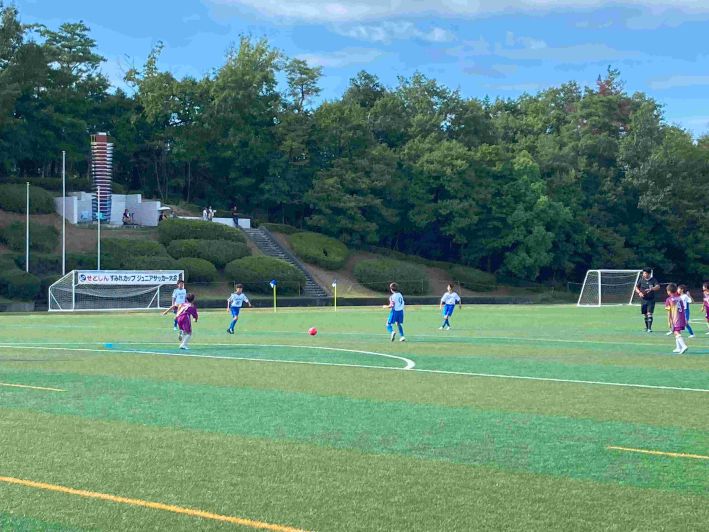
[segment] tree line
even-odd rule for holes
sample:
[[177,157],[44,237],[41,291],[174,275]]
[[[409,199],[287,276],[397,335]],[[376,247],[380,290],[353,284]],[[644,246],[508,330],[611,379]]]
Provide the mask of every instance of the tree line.
[[112,87],[100,68],[103,61],[84,23],[63,23],[58,29],[22,24],[16,7],[0,7],[0,178],[59,176],[61,151],[67,151],[69,174],[89,178],[89,133],[108,130],[115,141],[114,180],[127,189],[162,199],[228,208],[232,202],[258,218],[305,227],[339,238],[352,247],[382,246],[435,259],[454,261],[515,278],[544,281],[579,280],[587,268],[637,268],[649,264],[666,277],[696,282],[706,277],[709,260],[709,219],[703,195],[709,182],[709,136],[695,140],[687,131],[665,122],[661,105],[643,93],[628,94],[616,69],[608,68],[591,88],[572,82],[513,99],[471,99],[420,73],[400,78],[396,87],[386,87],[377,77],[362,70],[338,99],[320,101],[321,68],[283,54],[264,39],[243,36],[227,53],[221,66],[202,78],[178,77],[159,66],[162,43],[152,48],[143,66],[125,72],[131,93]]

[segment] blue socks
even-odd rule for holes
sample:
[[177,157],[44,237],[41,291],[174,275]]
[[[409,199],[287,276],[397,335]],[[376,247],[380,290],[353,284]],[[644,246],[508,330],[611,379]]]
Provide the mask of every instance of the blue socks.
[[238,320],[236,318],[231,321],[229,328],[233,333],[234,329],[234,328]]

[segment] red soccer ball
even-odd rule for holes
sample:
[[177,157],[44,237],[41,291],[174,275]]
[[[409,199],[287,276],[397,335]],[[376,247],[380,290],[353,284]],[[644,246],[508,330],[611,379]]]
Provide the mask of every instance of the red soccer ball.
[[316,328],[315,327],[311,327],[308,331],[308,333],[312,336],[318,335],[317,334],[318,332]]

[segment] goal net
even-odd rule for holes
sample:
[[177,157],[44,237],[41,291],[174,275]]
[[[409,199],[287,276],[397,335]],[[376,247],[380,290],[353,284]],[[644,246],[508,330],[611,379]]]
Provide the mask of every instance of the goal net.
[[591,306],[635,304],[637,299],[635,288],[642,270],[589,270],[586,274],[577,305],[582,306]]
[[172,301],[171,296],[177,281],[184,278],[184,270],[151,271],[104,270],[99,271],[73,270],[48,287],[49,311],[80,311],[85,310],[100,311],[123,310],[140,310],[166,308],[170,306]]

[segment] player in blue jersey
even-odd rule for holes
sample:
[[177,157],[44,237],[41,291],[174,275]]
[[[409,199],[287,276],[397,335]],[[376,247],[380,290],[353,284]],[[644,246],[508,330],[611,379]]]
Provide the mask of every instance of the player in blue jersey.
[[397,283],[393,282],[389,287],[391,294],[388,305],[384,305],[383,308],[390,310],[386,326],[387,331],[390,333],[392,343],[395,339],[396,333],[393,328],[393,324],[397,324],[398,329],[400,336],[400,342],[406,342],[403,329],[405,301],[399,290]]
[[[172,303],[171,308],[173,308],[176,315],[177,313],[177,309],[182,305],[186,303],[187,290],[185,288],[185,282],[181,279],[177,283],[177,287],[173,290],[172,295]],[[173,330],[178,331],[178,322],[176,317],[173,324]]]
[[247,304],[250,308],[252,306],[248,298],[243,292],[243,284],[235,284],[235,292],[231,294],[227,301],[227,311],[231,311],[232,320],[227,330],[228,334],[234,334],[234,329],[239,317],[239,314],[243,304]]
[[459,304],[462,308],[462,302],[460,296],[453,290],[454,286],[453,284],[447,284],[447,290],[441,298],[439,307],[442,311],[442,314],[444,319],[442,324],[439,328],[439,330],[450,330],[450,322],[449,320],[453,313],[455,308],[455,304]]

